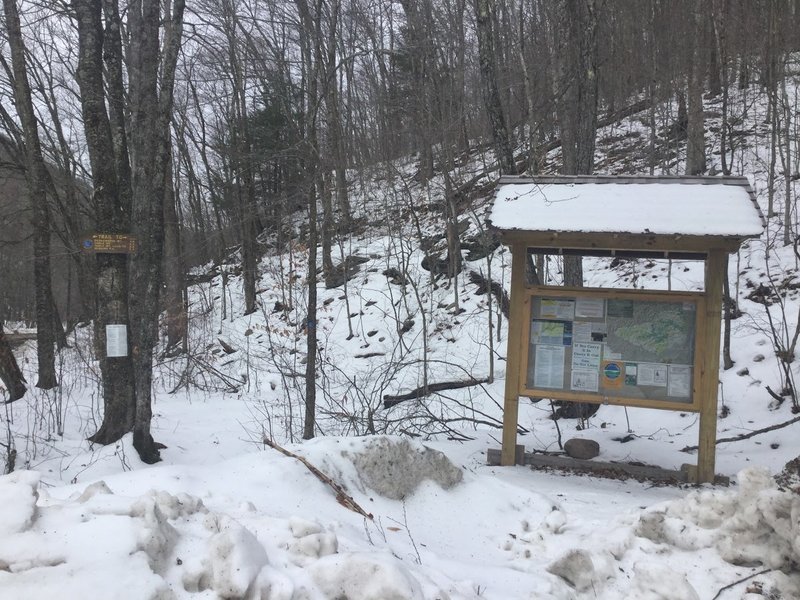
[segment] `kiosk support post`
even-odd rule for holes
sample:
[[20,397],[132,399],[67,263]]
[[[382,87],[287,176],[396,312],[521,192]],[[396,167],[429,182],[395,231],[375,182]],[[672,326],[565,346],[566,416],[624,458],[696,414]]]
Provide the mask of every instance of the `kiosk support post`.
[[519,397],[519,384],[521,369],[521,342],[523,338],[521,327],[516,325],[525,322],[523,312],[524,306],[526,261],[527,249],[525,245],[517,243],[511,247],[512,257],[510,312],[508,324],[506,371],[505,383],[503,428],[501,460],[501,466],[513,466],[516,462],[516,449]]
[[727,254],[725,250],[714,249],[709,251],[705,264],[705,280],[706,312],[704,316],[704,346],[703,369],[701,373],[699,435],[697,473],[697,483],[707,482],[713,483],[715,478],[716,416],[718,397],[721,313],[722,303],[723,277],[727,277]]

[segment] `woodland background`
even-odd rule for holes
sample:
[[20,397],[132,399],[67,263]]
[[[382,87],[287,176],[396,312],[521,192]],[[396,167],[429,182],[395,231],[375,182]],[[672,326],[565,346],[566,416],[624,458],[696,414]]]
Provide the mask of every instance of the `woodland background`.
[[[135,446],[145,461],[158,461],[159,449],[150,432],[153,360],[192,352],[188,286],[221,277],[222,319],[264,311],[283,312],[305,341],[302,437],[315,436],[317,380],[326,376],[319,359],[317,284],[345,288],[360,257],[349,255],[352,240],[367,231],[390,232],[401,222],[412,228],[396,234],[422,250],[433,288],[441,276],[452,285],[456,316],[464,251],[486,256],[498,247],[488,231],[468,231],[470,217],[477,226],[498,173],[556,173],[745,174],[746,121],[756,96],[767,98],[766,190],[769,216],[780,220],[782,246],[796,243],[797,95],[788,82],[800,40],[800,2],[793,0],[521,0],[515,3],[491,0],[312,1],[185,0],[79,0],[55,2],[4,0],[0,81],[0,323],[36,327],[38,388],[57,388],[57,351],[78,324],[94,323],[93,347],[103,349],[106,323],[129,323],[131,358],[99,361],[104,416],[91,441],[109,444],[133,429]],[[81,253],[80,242],[85,232],[134,233],[140,250],[130,257]],[[620,140],[616,155],[597,157],[597,129],[636,114],[644,134]],[[266,307],[259,281],[267,254],[280,257],[279,300]],[[552,279],[569,284],[583,284],[581,262],[567,260]],[[409,276],[401,261],[387,276],[402,282]],[[241,291],[241,302],[226,302],[228,285]],[[505,301],[500,287],[488,319]],[[482,285],[495,290],[490,263]],[[427,391],[427,365],[418,383]],[[380,187],[384,203],[370,197]],[[401,330],[411,319],[396,316]]]

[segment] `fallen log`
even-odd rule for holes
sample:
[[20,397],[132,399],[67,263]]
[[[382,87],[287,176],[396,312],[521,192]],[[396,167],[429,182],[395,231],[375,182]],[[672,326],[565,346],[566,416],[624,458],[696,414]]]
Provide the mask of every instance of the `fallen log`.
[[406,400],[417,399],[428,395],[432,393],[463,388],[488,383],[488,377],[481,379],[471,379],[464,381],[456,381],[435,383],[420,387],[408,393],[396,395],[384,395],[384,408],[390,408]]
[[[740,441],[754,437],[758,435],[786,427],[795,423],[800,422],[800,416],[799,416],[782,423],[777,424],[743,434],[731,437],[717,439],[716,444],[719,444],[729,442]],[[691,452],[698,449],[698,445],[682,447],[682,452]]]

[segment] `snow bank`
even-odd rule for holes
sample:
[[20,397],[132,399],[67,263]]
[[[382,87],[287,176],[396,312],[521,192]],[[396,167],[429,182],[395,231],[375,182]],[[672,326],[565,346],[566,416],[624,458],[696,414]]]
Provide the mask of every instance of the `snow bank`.
[[449,489],[461,481],[463,476],[461,470],[454,466],[444,454],[419,444],[412,444],[408,439],[380,437],[371,439],[362,451],[354,455],[353,462],[359,474],[366,485],[381,495],[391,499],[399,500],[411,495],[424,480],[434,481],[444,489]]
[[210,511],[199,498],[186,494],[152,490],[136,498],[115,494],[104,481],[97,482],[61,501],[38,491],[39,474],[23,471],[0,477],[0,500],[4,509],[0,514],[0,600],[74,599],[101,596],[124,600],[168,600],[199,597],[224,599],[315,600],[343,597],[353,600],[420,600],[452,598],[412,564],[407,565],[384,548],[378,552],[348,551],[340,553],[337,534],[315,521],[295,516],[286,519],[266,518],[246,503],[237,508],[247,525],[223,512]]
[[[39,473],[31,471],[18,471],[4,477],[0,478],[0,506],[3,514],[0,520],[0,537],[20,532],[28,528],[34,520],[38,495],[36,489],[39,482]],[[4,568],[0,563],[0,569]]]
[[411,440],[395,436],[370,436],[358,438],[341,438],[333,440],[340,450],[331,455],[331,438],[305,444],[300,449],[301,453],[336,481],[362,491],[368,488],[381,496],[393,500],[409,499],[424,481],[432,481],[446,491],[462,481],[463,471],[454,465],[443,453]]
[[724,560],[736,565],[761,565],[778,570],[791,570],[800,560],[800,496],[780,489],[767,471],[758,469],[746,469],[739,474],[739,492],[723,490],[704,490],[691,493],[686,498],[669,504],[665,509],[648,512],[642,515],[636,529],[637,534],[658,543],[663,543],[689,550],[714,547]]

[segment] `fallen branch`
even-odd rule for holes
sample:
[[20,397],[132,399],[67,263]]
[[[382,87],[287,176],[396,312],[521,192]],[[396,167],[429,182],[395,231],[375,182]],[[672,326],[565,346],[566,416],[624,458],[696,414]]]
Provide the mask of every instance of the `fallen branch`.
[[[786,427],[795,423],[800,422],[800,415],[788,421],[750,432],[736,436],[727,438],[717,439],[716,444],[745,440],[761,434],[765,433]],[[692,446],[686,446],[680,451],[685,452],[690,452],[698,449],[697,445]]]
[[227,392],[234,393],[238,392],[241,382],[234,380],[208,363],[193,355],[188,355],[188,358],[198,364],[204,370],[214,375],[225,383],[228,387]]
[[712,599],[713,600],[717,600],[724,591],[742,583],[754,577],[765,574],[773,570],[774,569],[765,569],[758,572],[753,573],[729,584],[719,589],[718,591]]
[[463,388],[488,383],[488,377],[481,379],[471,379],[464,381],[456,381],[435,383],[420,387],[408,393],[396,395],[384,395],[384,408],[390,408],[406,400],[417,399],[428,395],[432,393]]
[[367,512],[349,495],[346,492],[342,485],[336,482],[303,457],[287,450],[265,436],[263,442],[271,448],[278,451],[286,456],[296,459],[301,462],[323,483],[329,486],[335,493],[337,502],[349,509],[357,513],[370,520],[373,520],[373,515]]

